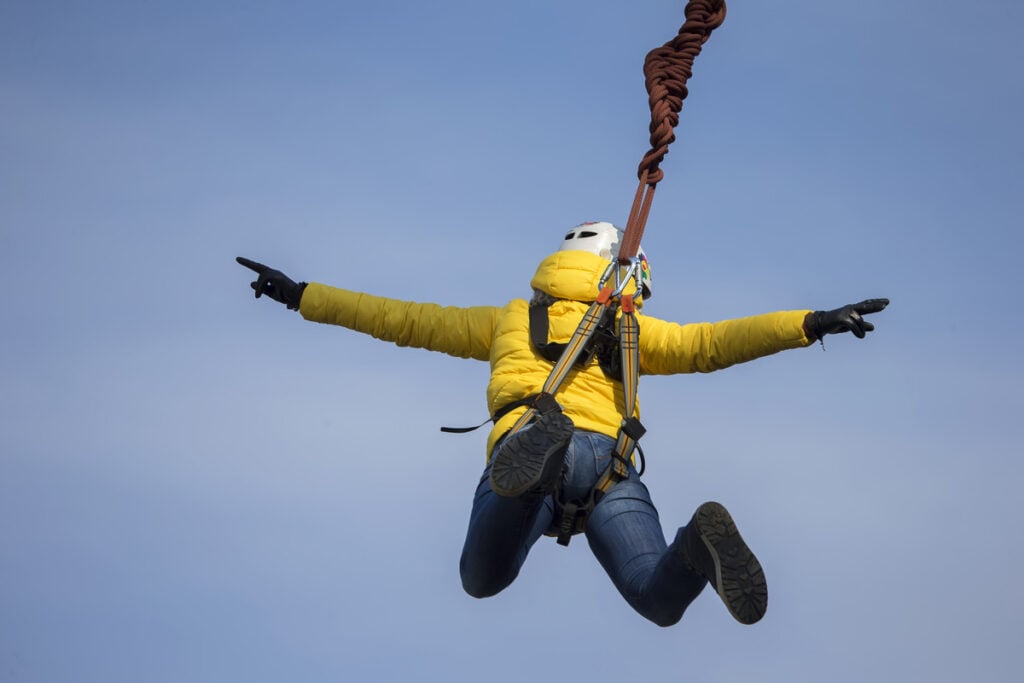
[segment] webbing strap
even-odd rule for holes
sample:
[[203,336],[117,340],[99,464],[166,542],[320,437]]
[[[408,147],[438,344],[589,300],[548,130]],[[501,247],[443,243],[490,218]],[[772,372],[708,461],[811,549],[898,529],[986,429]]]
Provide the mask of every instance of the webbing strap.
[[622,376],[624,403],[624,419],[619,431],[611,463],[602,474],[595,488],[603,495],[616,483],[629,477],[628,465],[637,443],[646,430],[635,416],[639,376],[639,327],[634,308],[634,301],[628,297],[622,300],[622,313],[619,320],[619,340],[622,363]]
[[[639,375],[639,326],[633,307],[633,300],[626,298],[623,302],[620,320],[620,349],[622,361],[622,367],[624,402],[624,427],[631,420],[635,420],[635,414]],[[620,428],[615,451],[623,460],[628,462],[639,436],[631,434],[632,429]],[[628,471],[620,460],[615,460],[616,474],[624,478],[628,477]]]
[[536,351],[547,360],[554,362],[558,361],[565,349],[565,344],[552,343],[548,341],[549,323],[548,310],[546,306],[536,305],[531,305],[529,309],[529,322],[531,343]]
[[[542,394],[555,395],[579,357],[598,328],[600,323],[609,308],[611,291],[611,287],[604,287],[596,300],[590,306],[545,382],[541,391]],[[532,405],[518,419],[511,428],[510,433],[516,433],[528,424],[538,412]]]
[[501,407],[489,418],[478,425],[466,427],[450,427],[442,426],[440,431],[448,433],[462,434],[474,431],[490,423],[495,423],[511,411],[519,407],[528,406],[542,413],[552,410],[561,410],[559,406],[552,395],[541,393],[536,393],[511,402]]
[[[530,305],[529,310],[529,328],[531,344],[542,357],[551,362],[556,362],[560,359],[568,344],[548,341],[548,337],[550,324],[548,307],[543,305]],[[591,345],[585,345],[583,350],[577,357],[576,363],[581,366],[585,366],[595,354],[595,348]],[[607,324],[607,316],[603,316],[599,326]]]

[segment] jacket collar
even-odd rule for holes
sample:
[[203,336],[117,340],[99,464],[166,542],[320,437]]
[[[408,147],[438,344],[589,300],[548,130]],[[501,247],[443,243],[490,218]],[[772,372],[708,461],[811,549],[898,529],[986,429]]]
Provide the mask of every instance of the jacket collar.
[[[595,254],[576,250],[556,252],[543,259],[531,281],[531,286],[557,298],[586,302],[592,302],[598,297],[600,280],[609,264],[608,260]],[[635,290],[634,284],[629,282],[624,293],[630,296]]]

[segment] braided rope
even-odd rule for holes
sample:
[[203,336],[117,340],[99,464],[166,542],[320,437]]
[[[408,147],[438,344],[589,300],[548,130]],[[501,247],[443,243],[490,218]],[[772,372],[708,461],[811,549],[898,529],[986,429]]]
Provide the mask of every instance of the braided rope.
[[645,85],[648,92],[651,121],[649,128],[651,147],[644,156],[638,168],[639,183],[620,250],[620,262],[626,263],[637,254],[657,183],[665,176],[660,165],[675,137],[674,130],[679,121],[679,113],[688,94],[686,84],[692,73],[693,62],[712,32],[725,21],[726,7],[724,0],[689,0],[684,11],[686,19],[675,38],[648,53],[644,63]]

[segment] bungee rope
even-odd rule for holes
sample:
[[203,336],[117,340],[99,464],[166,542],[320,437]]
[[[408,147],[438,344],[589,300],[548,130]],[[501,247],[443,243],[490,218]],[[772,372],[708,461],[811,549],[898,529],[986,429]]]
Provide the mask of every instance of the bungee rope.
[[638,166],[639,183],[630,212],[619,254],[619,264],[626,265],[637,255],[657,184],[665,177],[660,165],[675,137],[674,130],[679,121],[679,113],[688,94],[686,84],[692,73],[693,62],[712,32],[723,23],[726,15],[725,0],[689,0],[684,11],[686,19],[675,38],[648,53],[644,63],[645,84],[651,113],[650,132],[650,148]]

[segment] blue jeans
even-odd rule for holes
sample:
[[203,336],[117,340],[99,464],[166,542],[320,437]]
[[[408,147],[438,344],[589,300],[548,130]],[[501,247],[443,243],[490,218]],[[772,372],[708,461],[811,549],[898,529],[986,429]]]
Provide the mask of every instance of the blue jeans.
[[[680,620],[686,608],[707,584],[707,580],[688,566],[677,541],[667,546],[657,511],[647,489],[634,469],[630,467],[630,478],[616,484],[591,512],[584,532],[592,551],[620,593],[639,614],[661,626],[670,626]],[[495,595],[512,583],[517,576],[533,544],[546,532],[552,532],[556,506],[551,495],[539,501],[500,497],[490,489],[489,466],[484,471],[476,491],[460,565],[463,588],[472,596],[481,598]],[[601,434],[576,429],[565,456],[566,468],[562,485],[564,500],[585,499],[610,461],[615,440]]]

